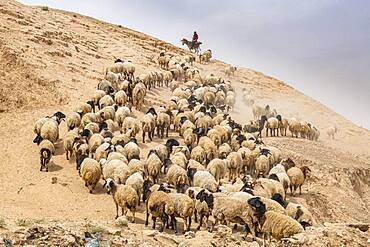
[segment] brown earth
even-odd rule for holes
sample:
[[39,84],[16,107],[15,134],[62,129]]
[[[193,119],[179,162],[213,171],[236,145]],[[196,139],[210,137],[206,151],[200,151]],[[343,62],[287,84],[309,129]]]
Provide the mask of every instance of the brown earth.
[[[9,0],[1,0],[0,5],[0,154],[1,161],[0,178],[0,235],[14,237],[18,234],[15,229],[41,224],[52,232],[75,231],[77,235],[82,233],[88,223],[110,229],[114,221],[115,211],[112,199],[105,193],[100,183],[95,194],[89,194],[76,172],[74,162],[66,161],[61,142],[57,147],[57,155],[53,157],[50,173],[39,172],[38,148],[33,143],[33,123],[39,118],[59,110],[69,114],[79,102],[88,100],[102,76],[104,67],[112,63],[116,56],[135,62],[137,75],[146,70],[159,70],[158,66],[153,60],[162,48],[175,55],[185,55],[187,51],[139,32],[73,13],[52,9],[44,10],[40,7],[31,7]],[[347,223],[370,222],[370,131],[359,127],[323,105],[280,81],[250,69],[241,68],[230,78],[237,92],[237,104],[231,115],[242,124],[252,118],[251,111],[242,101],[241,88],[252,89],[259,105],[268,104],[286,116],[295,116],[311,122],[322,131],[318,142],[287,137],[281,138],[266,138],[266,142],[281,149],[284,155],[292,157],[301,165],[311,166],[312,172],[303,188],[303,195],[288,199],[304,204],[313,212],[317,225],[306,232],[306,238],[313,242],[304,242],[308,246],[351,246],[351,238],[358,246],[365,246],[370,236],[369,230],[363,232],[355,228],[347,227]],[[175,245],[184,240],[183,236],[170,234],[145,236],[144,215],[140,212],[136,223],[122,230],[121,238],[132,239],[136,245],[144,244],[155,245]],[[192,239],[186,240],[188,245],[209,246],[213,244],[222,245],[222,241],[217,241],[218,235],[201,231]],[[150,90],[146,99],[146,105],[159,105],[166,101],[171,93],[168,88]],[[206,65],[196,64],[203,74],[212,73],[221,75],[226,63],[214,60]],[[329,140],[324,129],[335,124],[341,129],[334,140]],[[248,244],[240,238],[241,232],[227,238],[233,245]],[[147,152],[148,148],[162,142],[156,138],[152,143],[141,145],[143,157]],[[61,137],[66,132],[64,122],[61,128]],[[51,184],[52,177],[57,177],[57,183]],[[139,211],[144,212],[143,206]]]

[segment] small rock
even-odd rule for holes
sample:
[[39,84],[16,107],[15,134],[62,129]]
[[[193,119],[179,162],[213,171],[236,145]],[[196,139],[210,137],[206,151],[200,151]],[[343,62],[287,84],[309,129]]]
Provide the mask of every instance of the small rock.
[[172,237],[164,233],[162,233],[160,234],[155,236],[154,239],[163,244],[166,245],[166,244],[171,245],[177,245],[178,243],[178,241]]
[[297,239],[295,240],[300,244],[304,244],[308,240],[305,234],[301,233],[297,234],[293,237],[293,239]]
[[324,222],[324,226],[327,227],[331,226],[332,224],[328,222]]
[[142,243],[138,246],[141,247],[152,247],[154,246],[148,243],[144,242],[145,243]]
[[121,231],[120,229],[114,228],[107,228],[106,231],[108,234],[115,235],[120,235]]
[[257,243],[259,242],[254,241],[252,242],[250,242],[248,246],[249,247],[258,247],[261,246]]
[[143,233],[144,235],[149,237],[153,237],[158,234],[158,231],[156,230],[144,230]]
[[187,247],[188,246],[187,243],[183,242],[180,242],[178,245],[178,247]]
[[119,217],[115,220],[115,224],[118,226],[126,226],[124,227],[128,226],[128,221],[126,217],[125,216],[121,216]]
[[65,236],[64,238],[64,242],[63,246],[75,246],[77,244],[76,241],[76,240],[73,236],[69,235],[70,236]]
[[52,177],[51,179],[52,181],[51,182],[52,184],[56,184],[57,182],[57,177]]
[[193,231],[189,231],[187,232],[186,232],[184,236],[185,236],[186,239],[190,239],[195,237],[195,233]]
[[231,236],[232,234],[232,229],[224,225],[219,225],[217,231],[217,237],[222,237],[220,238]]

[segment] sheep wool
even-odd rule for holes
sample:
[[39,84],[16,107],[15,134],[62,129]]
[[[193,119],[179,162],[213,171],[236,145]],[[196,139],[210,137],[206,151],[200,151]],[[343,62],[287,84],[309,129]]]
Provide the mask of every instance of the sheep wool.
[[262,225],[261,229],[264,234],[271,234],[272,237],[279,241],[283,238],[287,238],[293,235],[298,233],[303,232],[303,228],[297,221],[286,215],[276,212],[271,211],[267,211],[264,215],[265,219],[264,223]]
[[101,170],[100,165],[96,160],[89,158],[85,158],[82,163],[80,168],[81,172],[81,176],[85,183],[85,187],[89,187],[88,188],[91,194],[93,191],[101,176]]
[[140,200],[142,193],[143,195],[143,190],[144,180],[141,172],[136,172],[134,173],[128,177],[126,181],[126,185],[128,185],[132,187],[136,192],[138,196],[138,204],[140,207]]
[[167,179],[168,183],[173,185],[175,186],[178,193],[182,193],[185,186],[189,184],[186,170],[181,167],[181,166],[174,164],[175,165],[171,165],[167,173]]
[[157,217],[161,219],[162,221],[162,226],[160,230],[162,233],[169,217],[173,215],[174,213],[174,204],[168,194],[162,191],[153,191],[150,195],[146,205],[146,220],[145,225],[147,226],[148,225],[149,215],[152,215],[153,223],[153,229],[155,229],[156,219]]
[[[188,195],[179,193],[170,193],[169,195],[174,205],[174,217],[178,217],[182,218],[184,222],[184,233],[186,232],[185,231],[189,231],[191,226],[191,218],[194,212],[195,206],[194,202]],[[177,232],[177,228],[175,225],[175,232]],[[188,221],[189,219],[189,223],[188,225]]]
[[115,201],[116,209],[116,217],[117,219],[119,215],[118,212],[118,207],[122,207],[122,214],[125,215],[127,214],[127,209],[128,209],[132,212],[133,216],[133,221],[132,219],[133,224],[135,222],[135,218],[136,206],[138,204],[139,198],[135,190],[129,185],[121,185],[115,184],[114,180],[110,179],[108,179],[105,185],[105,187],[108,191],[108,193],[112,192],[114,203]]

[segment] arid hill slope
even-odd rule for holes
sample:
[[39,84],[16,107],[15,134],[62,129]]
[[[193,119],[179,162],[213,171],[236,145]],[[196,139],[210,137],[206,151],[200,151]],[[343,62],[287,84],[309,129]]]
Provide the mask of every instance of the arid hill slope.
[[[2,198],[0,205],[0,219],[4,219],[9,230],[16,228],[17,219],[26,219],[32,222],[39,220],[43,222],[58,221],[67,222],[83,222],[87,220],[109,225],[114,217],[114,204],[99,184],[97,194],[88,194],[76,172],[74,163],[67,162],[60,143],[50,173],[38,172],[39,164],[38,149],[32,142],[34,135],[32,130],[34,121],[41,117],[60,110],[68,114],[81,102],[88,100],[102,76],[104,67],[112,63],[116,56],[135,62],[137,75],[147,70],[159,70],[155,59],[162,48],[175,55],[185,55],[187,51],[139,32],[74,13],[50,9],[46,11],[39,7],[31,7],[9,0],[1,0],[0,5],[0,154],[1,161],[0,178],[0,191]],[[291,199],[308,206],[315,216],[319,232],[324,222],[342,223],[353,222],[369,222],[370,214],[370,131],[357,126],[318,102],[280,81],[250,69],[239,68],[235,75],[227,79],[233,82],[237,92],[237,104],[231,116],[242,124],[252,118],[251,109],[243,104],[241,88],[252,89],[259,105],[268,104],[287,117],[294,116],[311,122],[321,130],[321,136],[318,142],[287,137],[281,138],[266,138],[266,143],[276,146],[282,150],[284,155],[292,157],[301,165],[310,165],[312,172],[303,188],[303,195]],[[167,101],[170,94],[169,89],[162,88],[150,91],[146,99],[146,105],[159,105]],[[203,75],[211,73],[221,75],[226,63],[214,60],[206,65],[197,64]],[[363,233],[356,229],[341,229],[345,235],[361,243],[369,237],[369,231]],[[329,140],[324,129],[335,124],[341,129],[334,140]],[[139,214],[138,224],[129,226],[134,231],[144,231],[143,214]],[[151,147],[163,141],[156,138],[152,143],[141,145],[144,157]],[[336,237],[323,233],[326,239],[337,241]],[[57,177],[58,183],[51,184],[51,177]],[[62,124],[61,137],[66,132],[65,124]],[[332,234],[335,228],[327,226]],[[83,223],[73,226],[78,229]],[[184,238],[177,235],[179,242]],[[144,207],[138,211],[143,212]]]

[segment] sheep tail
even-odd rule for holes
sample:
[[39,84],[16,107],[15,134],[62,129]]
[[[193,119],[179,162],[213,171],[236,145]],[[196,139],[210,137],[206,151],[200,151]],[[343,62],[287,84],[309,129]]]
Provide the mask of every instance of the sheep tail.
[[43,159],[50,159],[51,155],[51,151],[50,150],[46,148],[42,148],[40,151],[40,153]]
[[85,177],[84,175],[85,180],[90,181],[93,179],[93,173],[91,171],[87,171],[89,172],[86,172]]

